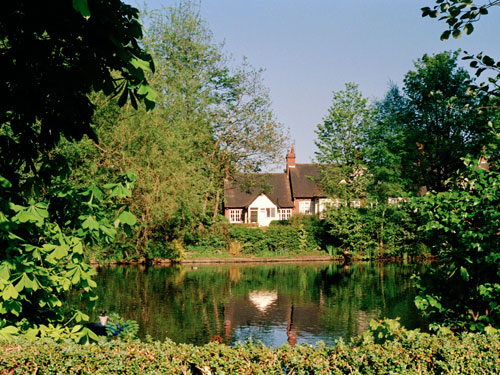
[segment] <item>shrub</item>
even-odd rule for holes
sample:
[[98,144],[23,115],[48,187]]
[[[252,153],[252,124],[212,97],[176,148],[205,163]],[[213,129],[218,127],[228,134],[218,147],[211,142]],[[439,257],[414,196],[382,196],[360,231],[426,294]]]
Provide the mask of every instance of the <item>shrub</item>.
[[421,290],[415,304],[434,324],[444,324],[458,329],[473,330],[482,330],[489,325],[500,327],[500,239],[499,235],[500,221],[500,173],[476,168],[475,164],[470,162],[468,171],[459,174],[448,191],[437,193],[430,193],[420,199],[417,205],[418,210],[424,218],[425,225],[420,228],[434,254],[438,256],[438,261],[426,276],[418,279],[417,287]]
[[284,345],[278,348],[268,348],[260,344],[254,344],[250,341],[242,345],[231,347],[215,342],[200,347],[184,344],[178,344],[171,341],[148,343],[137,341],[128,342],[115,341],[86,345],[78,345],[70,343],[57,343],[48,340],[0,342],[0,373],[74,374],[115,373],[214,374],[429,374],[491,374],[500,373],[500,333],[492,328],[487,334],[466,334],[454,335],[444,330],[436,334],[421,333],[417,330],[407,331],[395,321],[371,322],[371,330],[348,344],[340,341],[332,348],[318,343],[316,347],[307,344],[294,346]]

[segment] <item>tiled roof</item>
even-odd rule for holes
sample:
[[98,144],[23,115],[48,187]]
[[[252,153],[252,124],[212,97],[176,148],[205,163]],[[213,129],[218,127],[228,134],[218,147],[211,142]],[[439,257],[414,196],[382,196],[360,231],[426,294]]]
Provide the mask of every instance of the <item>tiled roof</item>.
[[276,173],[272,174],[258,174],[240,175],[236,176],[234,180],[224,180],[224,196],[225,202],[224,204],[226,208],[233,208],[246,207],[252,203],[260,194],[264,193],[279,207],[293,207],[293,203],[291,199],[291,193],[287,175],[284,173]]
[[294,168],[290,168],[290,176],[292,193],[294,198],[305,198],[322,197],[325,195],[318,186],[317,183],[320,177],[320,167],[316,164],[296,164]]

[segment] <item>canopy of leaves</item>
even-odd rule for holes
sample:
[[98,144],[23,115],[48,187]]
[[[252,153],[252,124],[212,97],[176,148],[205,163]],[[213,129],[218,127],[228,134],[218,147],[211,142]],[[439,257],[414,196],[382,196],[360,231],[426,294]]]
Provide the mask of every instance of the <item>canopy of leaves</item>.
[[[77,141],[85,135],[95,138],[90,123],[95,108],[88,96],[95,91],[110,95],[120,94],[119,104],[123,105],[129,97],[135,107],[140,99],[151,109],[155,92],[148,86],[145,73],[153,70],[152,58],[138,45],[142,34],[137,10],[117,0],[61,0],[50,2],[17,1],[4,4],[0,17],[0,91],[2,99],[0,106],[0,221],[0,336],[7,337],[17,333],[25,333],[31,336],[66,338],[85,341],[98,338],[78,323],[89,318],[79,310],[80,306],[63,305],[64,296],[72,291],[82,292],[82,302],[90,307],[95,298],[92,292],[94,271],[84,260],[85,245],[112,241],[121,226],[128,230],[136,218],[123,209],[123,202],[115,202],[130,195],[133,175],[125,175],[104,186],[70,187],[65,179],[69,172],[67,161],[51,153],[61,137]],[[119,217],[113,223],[109,217],[121,209]]]
[[498,116],[495,112],[477,110],[481,96],[471,94],[468,88],[472,80],[468,73],[457,65],[458,52],[444,52],[432,56],[426,55],[415,62],[415,69],[405,75],[402,95],[396,90],[380,104],[383,110],[379,114],[379,119],[389,131],[384,132],[392,155],[396,155],[400,160],[402,177],[415,192],[422,186],[439,191],[445,189],[444,182],[458,170],[463,169],[462,157],[468,154],[479,156],[483,147],[493,151],[496,147],[496,141],[490,134],[489,122]]
[[210,227],[219,212],[222,201],[223,179],[238,170],[253,172],[272,164],[281,156],[287,134],[274,117],[267,89],[263,86],[260,70],[255,70],[246,62],[237,66],[222,54],[222,46],[215,44],[208,29],[199,14],[198,5],[185,1],[174,7],[142,12],[143,22],[146,26],[144,42],[145,49],[155,58],[156,72],[149,80],[158,95],[154,111],[133,111],[127,107],[120,109],[115,100],[109,101],[102,95],[94,96],[98,106],[94,120],[98,125],[99,147],[87,142],[72,146],[66,145],[57,151],[69,159],[74,167],[81,166],[80,172],[73,177],[73,183],[78,186],[88,180],[103,181],[110,175],[116,176],[125,171],[134,172],[138,177],[130,203],[139,220],[133,243],[129,238],[123,245],[123,255],[144,254],[151,256],[169,256],[168,243],[174,239],[189,242],[195,241],[204,228]]
[[61,134],[70,139],[80,139],[85,134],[94,138],[90,124],[94,108],[88,96],[92,91],[101,91],[108,95],[120,95],[121,104],[129,98],[136,107],[138,100],[143,100],[148,107],[152,107],[154,94],[147,84],[144,71],[154,69],[151,57],[143,51],[138,41],[143,34],[136,9],[117,0],[106,1],[94,0],[36,2],[19,0],[5,3],[0,14],[0,90],[2,97],[0,104],[0,150],[2,157],[0,164],[0,173],[17,185],[17,173],[23,169],[35,169],[34,164],[40,153],[45,153],[55,146]]
[[478,169],[475,161],[468,160],[468,171],[459,174],[451,181],[448,191],[428,194],[420,200],[416,207],[418,211],[424,218],[425,225],[421,228],[421,234],[440,261],[433,266],[432,272],[421,277],[418,282],[420,293],[416,300],[417,307],[435,324],[447,324],[457,329],[484,330],[487,325],[500,326],[500,273],[498,265],[500,258],[500,239],[498,231],[500,224],[500,176],[498,172]]

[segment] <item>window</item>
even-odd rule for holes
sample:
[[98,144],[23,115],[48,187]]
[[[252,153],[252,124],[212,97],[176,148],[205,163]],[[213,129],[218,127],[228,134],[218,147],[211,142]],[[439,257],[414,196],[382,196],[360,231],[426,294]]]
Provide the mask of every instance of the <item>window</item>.
[[279,212],[279,220],[288,220],[292,215],[292,209],[280,209]]
[[250,222],[253,223],[257,223],[258,221],[258,208],[250,208]]
[[266,208],[266,213],[268,218],[273,218],[277,215],[276,214],[275,208]]
[[230,209],[230,222],[233,223],[240,223],[243,221],[243,217],[242,216],[243,210],[241,209]]
[[311,201],[300,201],[299,204],[299,213],[305,214],[309,214],[311,213],[312,203]]
[[361,201],[358,199],[356,199],[351,201],[351,207],[356,208],[360,208],[361,206]]

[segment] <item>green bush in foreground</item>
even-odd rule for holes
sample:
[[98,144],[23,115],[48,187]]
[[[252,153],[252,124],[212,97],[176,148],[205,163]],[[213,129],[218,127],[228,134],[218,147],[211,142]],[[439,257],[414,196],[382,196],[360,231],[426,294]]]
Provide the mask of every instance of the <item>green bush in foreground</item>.
[[0,373],[17,374],[31,373],[44,374],[102,374],[106,373],[147,374],[489,374],[500,373],[500,333],[492,328],[487,334],[467,333],[456,335],[443,331],[433,335],[402,329],[397,321],[371,322],[371,330],[348,344],[339,341],[335,347],[300,345],[292,347],[287,345],[277,348],[268,348],[260,344],[255,345],[251,342],[235,347],[212,343],[200,347],[175,343],[171,341],[149,343],[116,341],[99,344],[81,345],[40,340],[0,342]]

